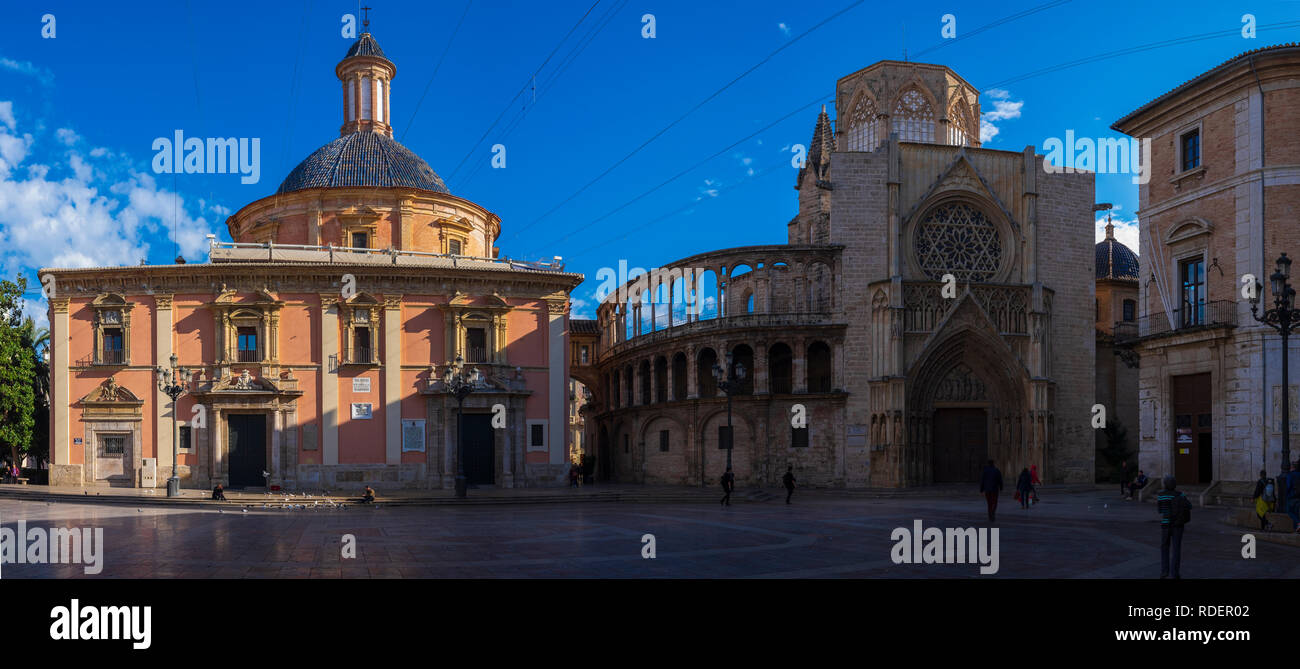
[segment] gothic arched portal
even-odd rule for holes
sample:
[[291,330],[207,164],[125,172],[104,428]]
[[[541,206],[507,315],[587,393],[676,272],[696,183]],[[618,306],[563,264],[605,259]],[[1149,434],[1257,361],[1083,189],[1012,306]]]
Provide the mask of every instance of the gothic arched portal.
[[974,299],[964,299],[932,339],[908,375],[906,414],[908,434],[903,454],[902,473],[908,485],[977,481],[981,466],[990,458],[1008,476],[1024,467],[1042,462],[1031,462],[1026,422],[1029,414],[1029,379],[1027,370],[992,327],[991,323]]

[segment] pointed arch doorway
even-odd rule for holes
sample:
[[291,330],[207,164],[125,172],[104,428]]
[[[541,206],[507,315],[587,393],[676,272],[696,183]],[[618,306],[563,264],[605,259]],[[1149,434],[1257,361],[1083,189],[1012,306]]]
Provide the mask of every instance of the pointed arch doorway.
[[978,480],[981,467],[991,459],[1005,474],[1030,464],[1024,421],[1027,414],[1028,373],[1007,345],[976,323],[950,322],[943,336],[933,340],[910,374],[907,410],[912,428],[905,461],[907,478],[911,484],[972,482]]

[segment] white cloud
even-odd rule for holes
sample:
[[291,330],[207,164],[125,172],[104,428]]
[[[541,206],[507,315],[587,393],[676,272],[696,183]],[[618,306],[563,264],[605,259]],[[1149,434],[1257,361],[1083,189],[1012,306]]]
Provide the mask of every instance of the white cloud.
[[8,58],[0,57],[0,69],[8,70],[16,73],[35,78],[38,82],[44,85],[50,85],[53,81],[53,74],[49,71],[34,65],[28,61],[16,61]]
[[[1126,220],[1116,217],[1112,214],[1111,222],[1114,226],[1114,234],[1116,241],[1122,243],[1136,254],[1140,255],[1139,232],[1139,223],[1137,219]],[[1107,221],[1104,215],[1095,220],[1095,241],[1099,243],[1106,238],[1105,229]]]
[[993,89],[986,92],[986,96],[992,99],[993,110],[989,111],[983,111],[980,120],[980,134],[982,143],[991,141],[999,134],[1000,128],[994,123],[1021,117],[1022,101],[1010,101],[1010,93],[1002,89]]
[[56,137],[67,146],[72,146],[80,139],[79,135],[74,131],[68,128],[60,128],[56,130]]
[[571,318],[594,320],[595,314],[592,302],[582,298],[571,296],[570,301]]
[[[182,196],[160,187],[152,175],[98,159],[93,151],[89,160],[77,151],[65,151],[67,133],[43,134],[38,141],[29,134],[19,135],[0,125],[0,272],[8,276],[42,267],[77,267],[134,265],[149,255],[151,244],[164,244],[170,256],[173,222],[179,231],[178,241],[181,253],[194,260],[204,257],[206,236],[214,226],[201,215],[192,217]],[[44,159],[40,162],[27,162],[37,151]]]
[[16,129],[16,121],[12,109],[12,102],[8,101],[0,102],[0,122],[4,123],[10,130]]
[[778,24],[778,28],[784,35],[789,36],[790,34],[790,30],[786,23],[782,22]]

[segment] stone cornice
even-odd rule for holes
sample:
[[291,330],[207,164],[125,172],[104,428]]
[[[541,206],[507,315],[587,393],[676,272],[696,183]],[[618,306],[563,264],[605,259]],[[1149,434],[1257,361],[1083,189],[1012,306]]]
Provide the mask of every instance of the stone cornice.
[[300,293],[319,294],[322,287],[337,284],[344,273],[351,274],[378,294],[444,295],[456,288],[470,294],[500,293],[503,297],[537,299],[574,288],[583,281],[581,275],[559,272],[535,272],[454,268],[395,268],[391,265],[305,265],[254,263],[205,263],[171,266],[137,266],[89,269],[43,269],[43,273],[56,274],[62,298],[93,298],[105,293],[137,296],[197,294],[215,294],[226,284],[241,292],[255,292],[265,286],[273,286],[276,292],[283,294]]

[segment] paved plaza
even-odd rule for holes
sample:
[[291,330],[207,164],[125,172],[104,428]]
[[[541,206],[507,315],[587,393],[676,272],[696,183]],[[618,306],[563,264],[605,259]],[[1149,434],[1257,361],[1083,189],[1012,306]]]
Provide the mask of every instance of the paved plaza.
[[[875,498],[811,494],[796,495],[796,503],[787,507],[780,498],[720,508],[716,503],[590,503],[439,507],[351,507],[345,510],[287,510],[139,507],[117,504],[0,500],[0,523],[11,529],[22,519],[31,527],[104,527],[103,571],[88,577],[80,565],[3,565],[3,578],[666,578],[979,578],[978,565],[895,565],[890,558],[893,530],[922,520],[924,527],[986,527],[983,497],[918,496]],[[1147,578],[1159,575],[1159,528],[1154,504],[1121,501],[1115,493],[1095,491],[1048,494],[1040,505],[1023,512],[1008,495],[1001,500],[999,578]],[[1241,557],[1242,529],[1223,524],[1221,509],[1198,509],[1184,539],[1183,578],[1300,578],[1300,548],[1260,541],[1255,560]],[[344,534],[356,537],[356,558],[340,556]],[[642,558],[643,535],[654,534],[656,558]]]

